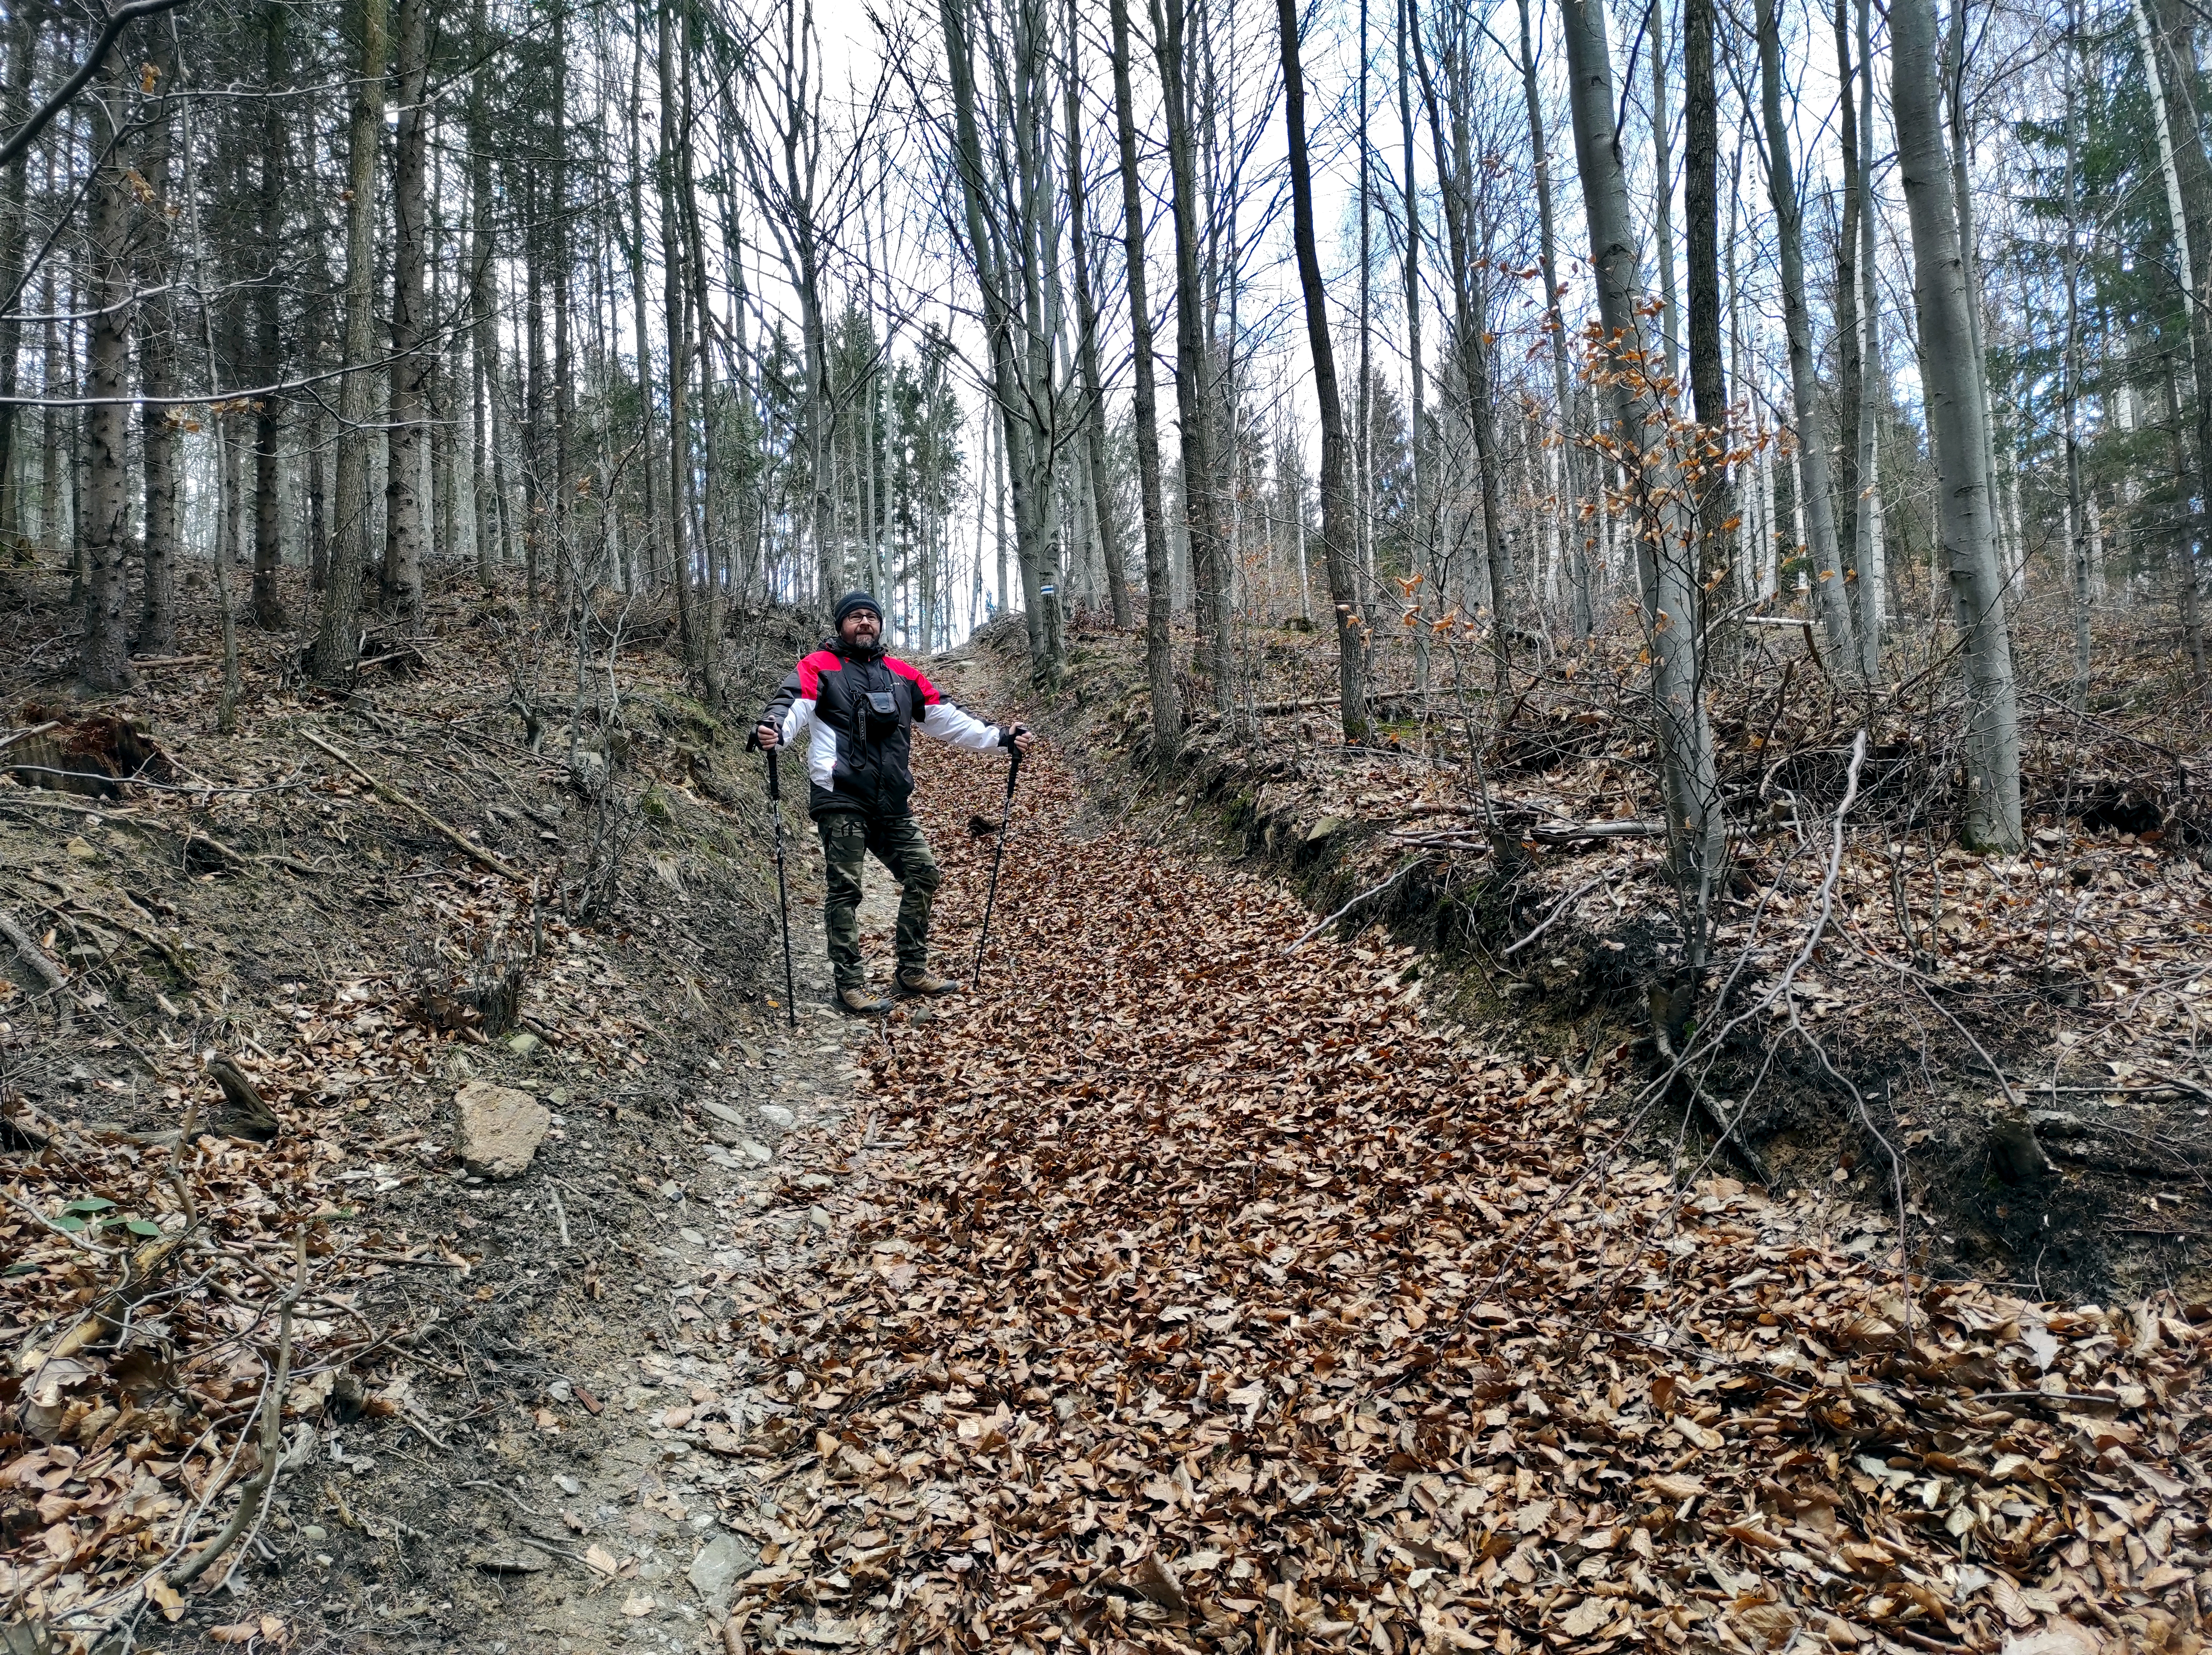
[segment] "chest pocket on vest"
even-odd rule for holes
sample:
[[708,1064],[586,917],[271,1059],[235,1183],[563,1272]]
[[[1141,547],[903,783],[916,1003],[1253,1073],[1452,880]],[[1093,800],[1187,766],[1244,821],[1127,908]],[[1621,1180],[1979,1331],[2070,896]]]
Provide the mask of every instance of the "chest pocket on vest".
[[866,693],[862,712],[867,737],[871,741],[880,742],[889,737],[898,727],[901,722],[898,698],[890,691],[870,691]]

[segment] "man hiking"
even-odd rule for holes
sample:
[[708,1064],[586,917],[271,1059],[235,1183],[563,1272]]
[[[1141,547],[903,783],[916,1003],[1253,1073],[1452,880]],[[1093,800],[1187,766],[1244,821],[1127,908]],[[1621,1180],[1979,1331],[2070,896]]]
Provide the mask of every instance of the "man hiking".
[[1030,749],[1034,738],[1024,726],[998,727],[981,722],[944,698],[916,667],[883,651],[881,609],[872,594],[857,591],[844,595],[835,609],[836,635],[796,664],[763,712],[751,743],[767,749],[790,744],[805,753],[811,785],[809,811],[823,841],[826,868],[825,928],[838,1007],[856,1015],[881,1015],[891,1003],[868,989],[859,944],[858,912],[865,856],[872,852],[903,888],[896,930],[896,988],[907,995],[946,994],[959,985],[927,967],[927,933],[940,870],[908,804],[915,785],[909,767],[910,731],[917,726],[928,736],[970,750]]

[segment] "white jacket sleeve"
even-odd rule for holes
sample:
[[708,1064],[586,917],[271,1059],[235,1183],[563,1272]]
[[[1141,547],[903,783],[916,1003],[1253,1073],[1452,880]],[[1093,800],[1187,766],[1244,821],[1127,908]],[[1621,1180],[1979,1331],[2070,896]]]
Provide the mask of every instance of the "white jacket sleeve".
[[928,737],[970,751],[989,751],[1003,745],[1000,727],[981,722],[949,700],[939,700],[928,705],[921,728]]

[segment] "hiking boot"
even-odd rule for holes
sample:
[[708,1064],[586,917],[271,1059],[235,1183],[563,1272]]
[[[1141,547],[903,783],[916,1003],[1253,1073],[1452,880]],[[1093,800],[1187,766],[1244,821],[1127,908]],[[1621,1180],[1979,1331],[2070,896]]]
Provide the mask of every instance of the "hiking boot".
[[896,982],[902,992],[908,996],[935,997],[956,991],[961,985],[957,980],[936,975],[926,967],[901,968],[896,974]]
[[881,1016],[891,1009],[891,1000],[876,994],[865,985],[838,990],[835,1003],[840,1010],[856,1016]]

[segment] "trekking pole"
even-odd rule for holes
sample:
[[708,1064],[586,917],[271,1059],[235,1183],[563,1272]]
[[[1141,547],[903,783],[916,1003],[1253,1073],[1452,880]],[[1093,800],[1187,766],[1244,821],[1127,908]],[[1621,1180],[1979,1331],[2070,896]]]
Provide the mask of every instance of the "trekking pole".
[[980,989],[981,968],[995,898],[995,890],[1010,821],[1012,800],[1022,759],[1021,749],[1018,747],[1011,749],[1012,761],[1007,775],[1002,817],[987,900],[987,906],[974,964],[972,988]]
[[771,747],[766,749],[769,791],[774,828],[774,842],[787,991],[787,1009],[791,1028],[797,1027],[781,814],[778,749]]

